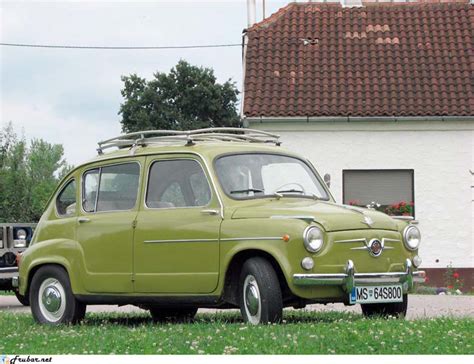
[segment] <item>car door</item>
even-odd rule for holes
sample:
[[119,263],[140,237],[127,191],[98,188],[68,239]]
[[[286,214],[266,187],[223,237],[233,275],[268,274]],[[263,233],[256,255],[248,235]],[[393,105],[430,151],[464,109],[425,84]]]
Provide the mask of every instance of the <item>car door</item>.
[[140,169],[145,160],[138,158],[133,160],[112,162],[91,167],[84,172],[82,176],[81,208],[78,219],[77,238],[82,247],[86,274],[84,285],[89,292],[112,293],[129,293],[133,292],[132,275],[132,263],[134,226],[138,208],[138,200],[140,185]]
[[180,293],[185,294],[210,293],[217,287],[219,267],[219,229],[221,221],[219,201],[201,161],[194,155],[148,157],[146,162],[147,174],[147,184],[137,221],[134,243],[134,282],[135,292],[148,293]]

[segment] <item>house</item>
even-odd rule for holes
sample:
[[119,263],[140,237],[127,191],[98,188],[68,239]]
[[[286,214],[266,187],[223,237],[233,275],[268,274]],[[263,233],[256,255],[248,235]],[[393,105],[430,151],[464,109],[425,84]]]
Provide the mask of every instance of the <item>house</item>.
[[418,220],[422,235],[421,256],[431,284],[444,286],[443,275],[450,264],[457,269],[466,289],[472,289],[474,268],[473,241],[474,209],[474,57],[473,53],[474,9],[468,0],[429,0],[414,2],[363,2],[354,7],[335,3],[303,2],[291,3],[267,18],[254,24],[254,11],[250,8],[250,25],[243,35],[244,79],[242,112],[245,126],[279,133],[285,147],[306,155],[330,183],[332,194],[338,202],[363,206],[373,203],[376,208],[398,215],[412,215]]

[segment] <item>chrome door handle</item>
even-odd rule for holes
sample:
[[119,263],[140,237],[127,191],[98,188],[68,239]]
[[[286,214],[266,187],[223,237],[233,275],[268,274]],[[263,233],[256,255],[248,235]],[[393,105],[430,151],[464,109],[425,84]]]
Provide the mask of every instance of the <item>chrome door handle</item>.
[[202,212],[200,213],[212,215],[217,215],[219,212],[217,210],[211,209],[205,209],[200,211]]
[[82,217],[78,218],[78,222],[80,223],[83,223],[90,222],[90,219],[85,217]]

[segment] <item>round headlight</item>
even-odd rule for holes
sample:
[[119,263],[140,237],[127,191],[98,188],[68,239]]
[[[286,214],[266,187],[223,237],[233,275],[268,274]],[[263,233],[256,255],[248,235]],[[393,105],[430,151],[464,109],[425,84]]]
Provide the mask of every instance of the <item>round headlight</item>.
[[421,234],[419,230],[416,226],[410,225],[405,228],[403,235],[404,241],[406,248],[410,250],[414,250],[418,249],[419,246],[421,241]]
[[27,237],[27,232],[23,229],[19,229],[16,231],[17,239],[21,240],[25,240]]
[[304,241],[304,245],[307,250],[312,253],[315,253],[319,251],[322,247],[324,242],[324,238],[323,231],[317,227],[313,226],[309,226],[311,227],[306,228],[303,235]]

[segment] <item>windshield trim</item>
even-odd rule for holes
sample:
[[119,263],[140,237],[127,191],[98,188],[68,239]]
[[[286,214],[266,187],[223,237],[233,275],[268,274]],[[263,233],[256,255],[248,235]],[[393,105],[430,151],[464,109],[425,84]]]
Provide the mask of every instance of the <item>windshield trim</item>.
[[[327,186],[311,163],[303,158],[290,154],[274,152],[258,151],[246,151],[242,152],[233,152],[221,154],[215,157],[213,161],[213,169],[220,188],[227,198],[237,201],[241,201],[271,198],[299,198],[323,201],[331,201],[331,193],[328,191]],[[229,193],[224,189],[218,174],[217,171],[216,164],[219,159],[230,156],[247,155],[245,154],[250,154],[273,155],[297,159],[308,167],[313,173],[317,180],[321,185],[327,197],[317,197],[309,195],[304,195],[292,193],[286,193],[281,196],[274,194],[265,194],[256,196],[242,197],[236,197]]]

